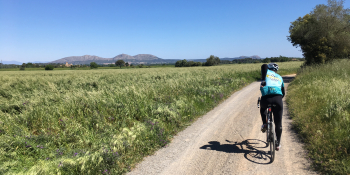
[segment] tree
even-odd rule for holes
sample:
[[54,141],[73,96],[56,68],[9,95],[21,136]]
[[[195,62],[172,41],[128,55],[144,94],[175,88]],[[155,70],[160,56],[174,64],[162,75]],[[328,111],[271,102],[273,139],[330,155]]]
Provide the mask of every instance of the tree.
[[120,66],[120,68],[125,65],[125,62],[123,60],[119,60],[115,62],[116,67],[117,66]]
[[29,68],[33,67],[33,64],[30,62],[29,61],[26,65],[27,68]]
[[201,62],[197,62],[196,61],[195,66],[202,66],[202,63]]
[[90,66],[91,69],[98,68],[98,64],[94,62],[92,62],[91,61]]
[[215,57],[214,61],[215,59],[215,65],[219,65],[220,64],[220,60],[219,57]]
[[328,0],[328,5],[321,4],[316,6],[314,10],[310,14],[306,14],[303,18],[300,17],[292,23],[289,29],[290,34],[287,39],[294,45],[292,46],[300,47],[306,60],[307,65],[318,63],[325,63],[337,58],[346,58],[350,56],[350,27],[349,23],[350,19],[350,9],[344,9],[343,2],[342,0],[338,1],[334,0]]
[[183,61],[182,59],[181,66],[182,67],[187,67],[188,65],[188,63],[186,59],[184,59]]
[[26,65],[27,64],[23,63],[20,68],[20,70],[25,70],[26,66]]
[[175,67],[182,67],[181,63],[183,62],[180,60],[175,63]]
[[214,55],[210,55],[210,56],[211,57],[207,58],[207,62],[203,64],[206,66],[212,66],[220,64],[220,60],[219,57],[215,57]]
[[202,66],[202,63],[200,62],[189,61],[188,63],[186,59],[182,60],[180,60],[175,63],[175,67],[189,67],[198,66]]
[[264,58],[262,62],[264,63],[268,63],[271,62],[269,58],[265,58],[265,60]]
[[128,61],[127,63],[126,61],[125,66],[128,67],[129,65]]
[[52,65],[46,65],[45,68],[45,70],[53,70],[54,68],[54,66]]

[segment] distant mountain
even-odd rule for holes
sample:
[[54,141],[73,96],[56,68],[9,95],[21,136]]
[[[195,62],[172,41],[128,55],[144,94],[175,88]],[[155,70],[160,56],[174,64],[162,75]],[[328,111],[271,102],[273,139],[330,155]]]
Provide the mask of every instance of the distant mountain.
[[257,55],[253,55],[252,57],[251,55],[251,58],[256,59],[263,59],[261,57]]
[[47,63],[47,61],[33,61],[35,62],[30,62],[33,63]]
[[125,60],[123,61],[128,60],[136,60],[134,57],[126,54],[121,54],[119,55],[118,55],[112,58],[113,62],[115,59],[115,61],[120,60]]
[[98,57],[98,56],[85,55],[83,56],[75,56],[67,57],[57,60],[56,60],[48,63],[62,63],[69,62],[67,63],[81,62],[90,61],[89,63],[94,61],[105,60],[105,58]]
[[9,64],[22,65],[22,62],[20,62],[12,60],[13,61],[2,61],[3,64]]
[[57,60],[50,62],[51,63],[63,63],[67,62],[71,64],[90,64],[91,62],[95,62],[98,64],[113,64],[118,60],[124,60],[125,62],[129,62],[129,64],[157,64],[174,63],[179,60],[174,60],[162,59],[150,54],[140,54],[133,56],[132,56],[125,54],[121,54],[111,58],[104,58],[96,56],[87,55],[81,56],[75,56],[67,57]]
[[149,54],[137,54],[139,55],[135,55],[134,58],[138,60],[163,60],[153,55]]

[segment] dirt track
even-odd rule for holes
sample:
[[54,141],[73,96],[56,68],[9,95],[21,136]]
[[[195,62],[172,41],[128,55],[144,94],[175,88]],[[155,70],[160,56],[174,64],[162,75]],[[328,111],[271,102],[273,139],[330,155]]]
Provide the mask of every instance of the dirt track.
[[[305,151],[302,150],[302,145],[298,140],[295,133],[291,129],[291,121],[289,118],[286,104],[284,101],[284,107],[282,123],[283,129],[282,133],[281,150],[277,152],[275,161],[271,163],[265,141],[266,134],[261,133],[260,128],[262,124],[259,111],[256,104],[257,98],[261,95],[259,89],[259,82],[255,82],[237,92],[210,112],[200,118],[190,126],[175,136],[169,146],[158,151],[153,156],[149,156],[132,171],[128,174],[148,174],[181,175],[186,174],[190,175],[195,174],[295,174],[317,174],[307,169],[309,165],[305,157]],[[287,89],[291,77],[284,77]]]

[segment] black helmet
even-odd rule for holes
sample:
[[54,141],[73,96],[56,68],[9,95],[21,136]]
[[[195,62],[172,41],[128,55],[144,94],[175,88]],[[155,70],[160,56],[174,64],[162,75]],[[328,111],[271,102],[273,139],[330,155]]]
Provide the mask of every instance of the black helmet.
[[278,71],[279,68],[277,64],[275,63],[270,63],[269,62],[268,67],[269,70]]

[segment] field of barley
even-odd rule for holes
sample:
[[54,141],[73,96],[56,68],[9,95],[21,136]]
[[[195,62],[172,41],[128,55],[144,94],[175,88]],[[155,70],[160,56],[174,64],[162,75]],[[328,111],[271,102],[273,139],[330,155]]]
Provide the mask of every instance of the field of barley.
[[300,135],[306,144],[306,149],[315,169],[325,174],[350,174],[350,78],[350,60],[340,60],[333,63],[317,66],[307,67],[300,70],[295,80],[289,85],[287,98],[289,110],[293,119],[295,128],[299,131]]
[[[0,174],[122,174],[131,170],[135,164],[158,149],[167,145],[171,140],[172,136],[190,124],[197,118],[206,113],[235,91],[260,78],[260,64],[238,64],[209,67],[168,68],[126,69],[39,71],[1,71],[0,79]],[[295,73],[303,62],[279,63],[280,74]]]

